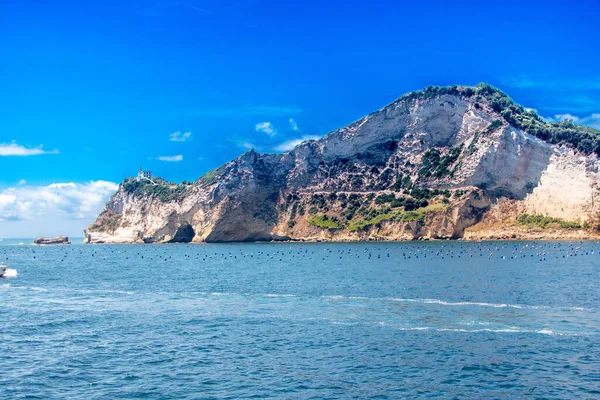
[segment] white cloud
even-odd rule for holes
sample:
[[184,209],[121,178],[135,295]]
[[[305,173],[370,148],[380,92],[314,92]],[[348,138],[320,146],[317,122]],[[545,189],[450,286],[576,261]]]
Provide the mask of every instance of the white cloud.
[[262,151],[262,147],[254,142],[250,139],[242,137],[231,139],[229,141],[232,145],[236,146],[241,149],[248,150],[252,150],[252,149],[258,152]]
[[562,114],[557,114],[552,117],[544,118],[546,120],[550,122],[556,122],[563,121],[568,119],[572,121],[577,124],[588,126],[598,129],[600,129],[600,113],[593,113],[589,115],[580,117],[567,113]]
[[270,122],[262,122],[255,125],[255,129],[257,132],[261,132],[265,133],[270,136],[274,136],[278,133],[276,131]]
[[0,144],[0,156],[30,156],[46,154],[57,154],[58,150],[47,151],[43,150],[43,146],[41,145],[37,147],[32,148],[28,148],[18,144],[14,141],[9,144]]
[[173,156],[160,156],[156,158],[158,160],[168,162],[179,162],[183,160],[183,156],[181,155],[175,155]]
[[183,133],[179,131],[170,134],[170,141],[179,142],[185,142],[191,140],[192,133],[190,132],[185,132]]
[[283,152],[291,150],[294,148],[298,145],[305,141],[311,140],[315,140],[319,139],[319,136],[309,135],[307,136],[303,136],[302,138],[290,140],[280,144],[274,147],[274,150],[277,151]]
[[593,127],[600,130],[600,113],[594,113],[589,116],[584,118],[585,119],[580,120],[580,123]]
[[24,179],[22,179],[19,181],[19,185],[22,185],[26,184],[26,180]]
[[292,118],[290,118],[289,121],[291,129],[295,131],[298,131],[299,129],[297,122]]
[[574,121],[572,122],[578,123],[579,119],[577,116],[572,115],[568,113],[563,113],[565,114],[557,114],[553,117],[543,118],[550,122],[555,122],[564,121],[568,119]]
[[106,181],[93,181],[82,184],[68,183],[60,183],[43,186],[21,186],[17,188],[8,188],[0,191],[0,221],[36,221],[41,218],[48,217],[59,217],[72,220],[95,218],[102,210],[106,201],[118,188],[117,184]]

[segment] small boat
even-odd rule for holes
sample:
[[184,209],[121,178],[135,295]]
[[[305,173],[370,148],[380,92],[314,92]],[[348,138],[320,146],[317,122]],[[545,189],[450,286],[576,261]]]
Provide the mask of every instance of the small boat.
[[18,275],[16,270],[15,269],[11,269],[4,266],[1,267],[0,279],[1,278],[14,278]]

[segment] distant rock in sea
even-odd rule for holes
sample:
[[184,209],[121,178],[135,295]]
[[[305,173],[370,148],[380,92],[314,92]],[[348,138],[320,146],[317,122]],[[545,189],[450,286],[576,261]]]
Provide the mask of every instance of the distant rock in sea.
[[33,243],[36,244],[41,245],[62,244],[70,244],[68,236],[59,236],[54,238],[40,237],[36,238]]

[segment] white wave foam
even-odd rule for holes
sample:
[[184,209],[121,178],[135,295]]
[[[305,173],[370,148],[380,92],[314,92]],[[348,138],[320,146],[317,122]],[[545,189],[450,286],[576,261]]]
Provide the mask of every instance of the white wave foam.
[[484,332],[507,333],[520,333],[533,332],[519,329],[512,328],[498,329],[485,328],[481,329],[475,329],[453,328],[439,328],[435,330],[442,332],[446,331],[453,332],[460,332],[471,333]]
[[129,291],[115,290],[88,289],[80,289],[58,288],[49,288],[37,287],[32,287],[27,288],[32,291],[46,292],[50,291],[51,292],[79,293],[91,294],[98,293],[111,293],[131,295],[135,293]]
[[[400,331],[423,331],[446,332],[469,333],[522,333],[539,334],[551,336],[586,336],[586,334],[580,333],[574,333],[558,332],[548,329],[535,330],[518,328],[514,327],[508,328],[499,328],[495,329],[491,328],[469,329],[463,328],[439,328],[428,326],[406,327],[400,327],[384,322],[378,322],[377,325],[382,326],[388,326],[396,329]],[[338,321],[332,321],[333,324],[337,325],[350,324],[350,322],[345,323]]]
[[105,290],[85,289],[55,289],[58,291],[62,291],[80,293],[109,293],[124,294],[131,295],[135,293],[129,291],[115,290]]
[[[544,306],[536,306],[524,305],[501,303],[473,302],[450,302],[442,300],[436,299],[427,299],[405,298],[387,298],[387,300],[401,302],[416,302],[426,304],[435,304],[449,306],[477,306],[497,308],[504,308],[527,309],[544,309],[550,307]],[[582,309],[584,308],[570,307],[559,307],[557,308],[576,309]]]
[[447,302],[442,300],[434,299],[423,299],[423,303],[428,304],[436,304],[452,306],[477,306],[499,308],[512,308],[521,309],[525,306],[511,304],[501,303],[472,302]]
[[[404,331],[424,331],[432,329],[432,327],[398,327],[397,330]],[[393,326],[388,324],[384,322],[379,322],[378,325],[383,326]]]
[[472,302],[467,301],[451,302],[438,299],[423,298],[425,299],[417,298],[398,298],[392,297],[380,298],[358,297],[335,295],[326,295],[321,298],[336,299],[363,300],[380,300],[400,302],[409,302],[427,304],[434,304],[446,306],[476,306],[498,308],[530,309],[538,310],[539,309],[558,309],[572,311],[580,311],[587,309],[583,307],[569,306],[547,306],[525,305],[505,303]]
[[555,335],[555,334],[552,330],[548,329],[544,329],[537,331],[537,333],[549,335]]
[[474,329],[472,330],[460,328],[439,328],[435,331],[445,332],[443,331],[452,332],[477,333],[481,332],[504,333],[531,333],[547,335],[552,336],[585,336],[585,334],[571,333],[565,333],[555,332],[549,329],[533,330],[515,328],[495,329],[486,328],[482,329]]

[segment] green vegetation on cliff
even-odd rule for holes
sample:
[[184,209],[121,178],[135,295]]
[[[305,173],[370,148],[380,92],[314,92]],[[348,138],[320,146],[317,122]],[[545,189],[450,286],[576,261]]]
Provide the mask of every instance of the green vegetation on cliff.
[[580,223],[573,221],[567,221],[563,219],[544,216],[527,214],[526,213],[518,216],[517,221],[520,225],[537,226],[542,228],[546,228],[550,225],[556,225],[564,229],[580,229],[583,227]]
[[280,206],[281,211],[289,210],[288,228],[296,227],[296,219],[298,215],[308,214],[307,221],[309,225],[324,229],[347,229],[351,231],[366,230],[385,221],[407,222],[424,219],[427,214],[445,211],[450,205],[450,198],[454,193],[456,199],[462,195],[463,191],[433,190],[421,187],[416,187],[409,191],[405,190],[406,196],[398,196],[394,193],[382,193],[378,195],[374,192],[368,193],[314,193],[304,198],[298,193],[289,194],[286,198],[286,207]]
[[[352,218],[346,223],[339,221],[336,216],[321,215],[310,217],[308,220],[309,225],[325,229],[347,229],[352,232],[363,230],[367,230],[374,226],[379,227],[382,222],[400,222],[421,221],[425,219],[426,215],[430,213],[441,212],[447,209],[448,205],[443,203],[437,203],[417,208],[392,210],[390,206],[380,201],[378,204],[382,207],[371,208],[368,204],[363,204],[355,213],[361,217]],[[375,199],[377,205],[377,199],[389,199],[385,194]],[[295,224],[287,225],[293,227]],[[412,199],[406,199],[412,202]]]
[[108,232],[112,233],[116,230],[120,223],[122,219],[122,215],[108,211],[104,211],[98,218],[89,228],[90,230],[102,232]]
[[182,184],[170,183],[160,178],[155,178],[152,182],[148,180],[144,179],[139,180],[135,178],[128,178],[121,185],[123,191],[136,197],[141,198],[143,197],[156,198],[165,203],[175,201],[181,201],[186,195],[190,186],[189,184]]
[[440,178],[449,175],[450,173],[449,167],[457,160],[462,150],[462,146],[451,147],[447,153],[442,156],[439,150],[434,148],[426,151],[422,158],[422,166],[419,171],[419,176],[426,179],[432,176],[436,178]]
[[326,215],[311,217],[308,221],[309,224],[317,227],[331,229],[342,229],[343,225],[338,221],[336,217],[332,217],[330,218]]
[[205,186],[209,186],[217,182],[217,181],[226,171],[226,164],[214,169],[207,172],[197,180],[198,183]]
[[402,189],[408,189],[412,186],[412,182],[410,176],[401,174],[399,174],[396,178],[395,182],[394,183],[389,189],[397,192],[401,190]]
[[415,211],[409,211],[405,212],[399,211],[395,211],[377,215],[372,217],[352,222],[348,227],[349,231],[365,230],[373,226],[376,226],[385,221],[391,221],[406,222],[424,219],[427,213],[424,209],[420,209]]
[[418,188],[411,191],[411,195],[413,198],[402,197],[396,198],[395,194],[384,194],[380,195],[375,198],[375,204],[380,205],[384,204],[389,203],[390,207],[393,208],[403,207],[407,211],[413,210],[417,208],[426,207],[429,203],[426,199],[434,196],[431,191],[423,192],[423,189]]
[[377,226],[383,222],[387,221],[394,222],[392,221],[400,222],[423,221],[429,213],[444,212],[448,207],[448,205],[443,203],[438,203],[434,204],[428,205],[412,210],[396,210],[392,211],[388,208],[378,209],[370,209],[366,214],[364,219],[356,220],[348,225],[348,230],[352,231],[365,230],[373,226]]

